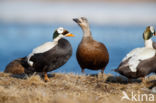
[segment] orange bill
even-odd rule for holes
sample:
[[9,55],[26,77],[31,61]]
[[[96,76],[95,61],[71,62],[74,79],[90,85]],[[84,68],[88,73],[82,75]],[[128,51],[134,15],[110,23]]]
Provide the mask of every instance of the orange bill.
[[74,37],[75,35],[68,33],[70,34],[66,34],[66,36],[70,37]]

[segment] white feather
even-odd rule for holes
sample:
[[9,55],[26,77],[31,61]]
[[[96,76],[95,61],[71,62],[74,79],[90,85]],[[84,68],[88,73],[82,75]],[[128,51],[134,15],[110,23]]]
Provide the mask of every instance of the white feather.
[[63,33],[64,29],[63,27],[59,27],[57,30],[58,33],[61,34]]
[[130,59],[128,63],[128,65],[130,69],[132,72],[136,72],[137,71],[137,67],[138,65],[141,61],[142,60],[148,59],[153,57],[154,56],[155,56],[156,51],[154,48],[153,50],[152,41],[150,38],[149,40],[145,40],[145,47],[133,49],[131,52],[127,54],[125,58],[123,58],[122,62],[128,59],[129,57]]
[[33,49],[32,53],[36,54],[37,53],[43,53],[49,50],[54,47],[57,43],[58,42],[47,42],[42,45],[34,49]]
[[150,26],[150,30],[153,34],[154,32],[154,27],[152,26]]
[[30,59],[34,54],[43,53],[50,50],[51,49],[57,45],[59,39],[63,38],[64,37],[61,33],[57,38],[55,38],[53,42],[47,42],[40,46],[34,49],[33,49],[32,53],[30,53],[27,57],[27,61],[30,66],[33,66],[33,62],[31,61],[30,60]]
[[42,45],[34,49],[33,49],[32,53],[30,53],[27,57],[27,61],[30,66],[33,66],[33,62],[31,61],[30,60],[30,59],[34,54],[43,53],[53,48],[57,43],[58,42],[47,42]]
[[153,57],[154,55],[155,57],[156,50],[152,48],[148,48],[144,47],[142,48],[137,48],[133,50],[129,53],[127,55],[122,61],[124,61],[130,57],[131,57],[128,63],[129,67],[132,72],[136,72],[138,70],[136,69],[138,65],[141,61],[142,60],[148,59]]
[[145,40],[145,47],[148,48],[153,48],[153,44],[152,39],[148,39],[150,40]]

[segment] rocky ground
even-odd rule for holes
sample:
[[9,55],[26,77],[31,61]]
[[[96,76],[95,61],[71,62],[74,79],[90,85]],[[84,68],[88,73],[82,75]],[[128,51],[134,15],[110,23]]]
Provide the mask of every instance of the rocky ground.
[[[154,88],[152,92],[151,90],[155,85],[156,87],[156,75],[153,75],[148,78],[146,78],[146,83],[144,83],[139,80],[133,80],[132,82],[128,82],[126,78],[120,77],[115,77],[109,74],[107,74],[103,76],[101,74],[95,75],[77,75],[72,73],[68,74],[60,74],[58,73],[54,74],[50,74],[50,82],[47,82],[47,83],[42,80],[40,76],[35,74],[31,76],[23,75],[15,75],[3,73],[0,73],[0,103],[130,103],[137,102],[135,103],[141,102],[146,103],[152,101],[153,97],[150,96],[154,96],[154,100],[153,103],[156,101],[156,94],[153,93],[154,91]],[[123,98],[123,93],[126,93],[130,99],[130,100],[125,99],[121,100],[122,96]],[[146,97],[141,98],[142,94],[146,94]],[[135,98],[132,97],[132,92],[135,96]]]

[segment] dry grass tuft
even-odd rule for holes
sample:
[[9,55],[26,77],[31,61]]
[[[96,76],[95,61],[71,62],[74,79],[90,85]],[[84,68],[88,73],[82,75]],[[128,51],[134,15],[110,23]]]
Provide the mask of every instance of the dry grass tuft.
[[148,83],[149,81],[156,80],[156,76],[151,76],[148,78],[146,83],[141,83],[137,82],[129,83],[127,82],[126,78],[120,77],[114,77],[114,76],[110,74],[102,76],[101,74],[95,75],[78,75],[70,73],[71,74],[52,74],[50,78],[50,82],[46,83],[40,78],[40,76],[35,74],[31,76],[15,75],[8,74],[4,73],[0,73],[0,103],[121,103],[131,103],[131,101],[122,101],[120,100],[123,95],[121,91],[125,91],[127,93],[131,93],[131,91],[143,93],[145,92],[141,88],[149,87],[150,83]]

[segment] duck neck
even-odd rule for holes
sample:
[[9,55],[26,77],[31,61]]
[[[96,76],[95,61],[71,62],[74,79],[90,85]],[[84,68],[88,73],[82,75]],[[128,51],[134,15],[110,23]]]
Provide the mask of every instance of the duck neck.
[[83,32],[83,38],[91,38],[92,40],[92,37],[89,26],[88,27],[84,27],[82,28]]
[[153,43],[152,39],[147,39],[149,40],[145,40],[145,47],[148,48],[153,48]]
[[64,37],[61,35],[60,35],[54,39],[53,42],[57,42],[62,38]]

